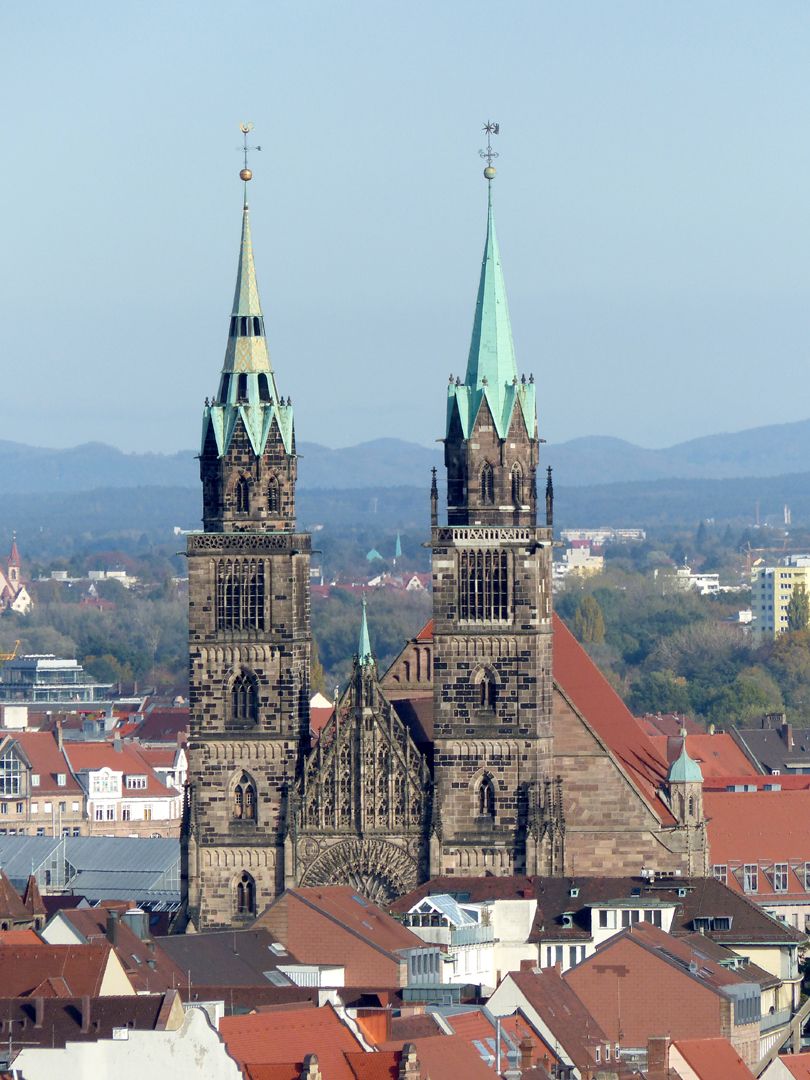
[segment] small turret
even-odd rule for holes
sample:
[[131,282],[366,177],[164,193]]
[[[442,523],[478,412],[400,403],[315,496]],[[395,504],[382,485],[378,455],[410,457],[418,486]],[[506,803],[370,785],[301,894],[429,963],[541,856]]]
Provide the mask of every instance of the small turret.
[[680,824],[696,826],[703,822],[703,775],[699,765],[688,753],[686,745],[686,728],[681,728],[682,744],[680,754],[670,765],[667,778],[669,789],[671,807]]

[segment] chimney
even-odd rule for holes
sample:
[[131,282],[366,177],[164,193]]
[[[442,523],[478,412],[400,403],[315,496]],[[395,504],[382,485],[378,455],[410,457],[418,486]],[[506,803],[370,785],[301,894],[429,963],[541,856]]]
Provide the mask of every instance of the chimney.
[[35,1028],[42,1028],[44,1023],[44,1013],[45,1009],[44,1000],[44,996],[38,995],[35,999]]
[[118,947],[119,912],[114,909],[109,909],[107,912],[106,937],[113,948]]
[[792,725],[783,719],[781,726],[781,734],[786,746],[788,752],[792,752],[794,747],[794,741],[792,729]]
[[57,744],[59,752],[63,752],[63,738],[62,721],[59,717],[56,722],[57,736]]
[[668,1075],[669,1061],[670,1037],[666,1036],[649,1036],[647,1047],[647,1075],[650,1080],[666,1080]]
[[528,1032],[521,1040],[519,1044],[520,1059],[519,1057],[521,1071],[530,1069],[533,1063],[534,1043]]
[[419,1080],[421,1073],[421,1069],[416,1050],[415,1044],[410,1042],[403,1045],[398,1076],[398,1080]]
[[320,1069],[318,1059],[316,1054],[312,1053],[306,1055],[303,1061],[303,1065],[299,1080],[323,1080],[323,1075]]
[[91,1013],[91,999],[89,995],[84,995],[81,1000],[81,1031],[84,1033],[88,1033],[90,1029]]
[[116,732],[113,739],[113,747],[116,752],[121,752],[122,746],[120,734]]

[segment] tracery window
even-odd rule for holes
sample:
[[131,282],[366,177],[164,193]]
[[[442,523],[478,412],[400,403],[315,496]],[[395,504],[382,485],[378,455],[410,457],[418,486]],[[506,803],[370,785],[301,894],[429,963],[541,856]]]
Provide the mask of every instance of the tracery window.
[[268,512],[272,514],[277,514],[280,510],[280,491],[278,479],[272,475],[268,484]]
[[255,881],[249,873],[243,872],[236,885],[236,893],[235,897],[237,914],[244,915],[255,914],[256,905],[255,898]]
[[263,560],[249,559],[238,560],[220,559],[216,568],[216,629],[242,629],[265,630],[265,564]]
[[239,820],[256,821],[256,791],[254,783],[246,773],[242,774],[233,791],[232,814],[233,818]]
[[480,478],[480,499],[482,504],[489,505],[494,504],[494,476],[492,467],[489,463],[485,463],[481,469]]
[[519,464],[515,463],[511,472],[512,502],[517,508],[523,504],[523,475],[522,470]]
[[238,722],[256,722],[258,718],[258,682],[253,672],[243,671],[235,676],[231,683],[230,693],[231,703],[231,720]]
[[509,617],[508,574],[508,556],[506,551],[461,551],[459,559],[458,597],[459,607],[459,619],[467,621],[507,621]]
[[248,479],[244,477],[240,477],[236,483],[235,492],[236,513],[248,513],[250,508],[250,487]]
[[477,794],[478,798],[478,815],[495,818],[495,788],[493,779],[489,774],[485,774],[480,781]]

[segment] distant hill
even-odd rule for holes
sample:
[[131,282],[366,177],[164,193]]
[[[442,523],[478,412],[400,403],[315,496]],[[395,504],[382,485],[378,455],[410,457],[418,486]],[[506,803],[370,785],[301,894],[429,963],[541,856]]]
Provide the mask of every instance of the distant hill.
[[[697,438],[664,449],[650,450],[613,437],[587,436],[543,448],[542,461],[554,467],[556,484],[567,488],[617,483],[699,479],[712,480],[781,476],[804,472],[810,463],[810,420]],[[0,440],[0,494],[91,491],[98,488],[169,487],[197,487],[199,482],[194,450],[172,454],[126,453],[101,443],[88,443],[66,450],[39,448]],[[432,465],[441,466],[441,450],[393,438],[383,438],[334,451],[317,443],[300,442],[299,484],[302,490],[380,489],[415,485],[427,489]]]

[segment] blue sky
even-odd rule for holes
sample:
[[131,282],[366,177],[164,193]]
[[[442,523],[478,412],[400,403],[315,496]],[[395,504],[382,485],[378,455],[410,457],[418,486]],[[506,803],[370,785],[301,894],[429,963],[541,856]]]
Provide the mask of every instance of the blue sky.
[[2,5],[0,87],[6,108],[0,156],[1,236],[0,344],[5,390],[3,438],[59,447],[99,439],[127,449],[175,450],[196,445],[203,397],[214,390],[224,350],[240,227],[239,120],[256,123],[251,207],[259,282],[279,389],[294,398],[298,438],[339,446],[388,434],[428,444],[443,433],[446,377],[465,368],[484,230],[486,193],[478,153],[484,119],[500,120],[496,215],[520,367],[537,378],[542,433],[551,441],[605,433],[655,447],[703,434],[807,417],[810,346],[810,5],[804,2],[502,2],[200,3]]

